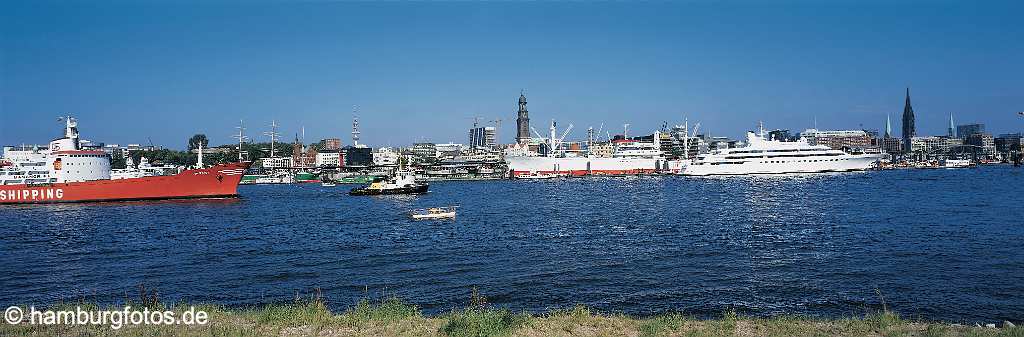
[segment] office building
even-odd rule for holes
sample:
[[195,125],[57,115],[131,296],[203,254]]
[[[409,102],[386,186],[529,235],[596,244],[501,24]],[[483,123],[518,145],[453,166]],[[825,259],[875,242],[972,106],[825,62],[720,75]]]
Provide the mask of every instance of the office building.
[[361,146],[349,146],[344,148],[344,165],[348,167],[366,167],[372,165],[372,149],[363,145]]
[[872,137],[866,132],[862,130],[838,130],[828,131],[824,130],[808,129],[800,134],[801,138],[805,138],[810,145],[826,145],[833,149],[848,151],[863,151],[873,147]]
[[917,159],[924,159],[945,158],[946,155],[963,144],[963,140],[957,138],[953,138],[941,136],[929,136],[925,137],[915,137],[911,139],[911,146],[910,150]]
[[469,130],[469,145],[471,149],[480,148],[493,148],[496,144],[496,127],[475,127]]
[[1011,133],[1009,134],[1003,134],[998,137],[994,138],[994,142],[997,152],[1003,155],[1013,152],[1021,152],[1021,147],[1022,133]]
[[965,139],[972,135],[977,134],[985,133],[985,128],[984,124],[965,124],[957,126],[957,136],[960,138]]
[[341,149],[341,143],[340,139],[336,138],[327,138],[329,139],[324,139],[320,141],[320,149],[330,151],[337,151]]
[[315,166],[320,167],[331,167],[331,168],[343,166],[344,162],[343,155],[340,150],[324,150],[322,151],[318,151],[316,155]]
[[374,150],[372,159],[375,166],[398,166],[400,158],[400,153],[389,147],[382,147]]
[[434,143],[414,143],[412,148],[412,152],[414,163],[419,164],[431,164],[437,162],[438,158],[437,148]]
[[993,136],[990,134],[981,132],[983,133],[972,133],[963,138],[963,143],[971,146],[975,148],[977,154],[982,155],[989,158],[994,156],[996,152],[996,149]]

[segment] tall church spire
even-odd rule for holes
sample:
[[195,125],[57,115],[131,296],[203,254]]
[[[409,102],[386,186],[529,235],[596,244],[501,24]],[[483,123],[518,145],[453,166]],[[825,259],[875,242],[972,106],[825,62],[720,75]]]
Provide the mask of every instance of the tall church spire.
[[885,129],[884,138],[891,138],[892,136],[892,132],[891,125],[890,116],[891,115],[887,114],[886,121]]
[[517,130],[516,143],[525,144],[529,142],[531,138],[530,136],[529,119],[527,108],[527,101],[524,93],[522,91],[518,101],[518,115],[516,120],[517,126]]
[[950,113],[949,126],[948,125],[947,136],[950,138],[955,138],[956,136],[954,126],[953,115],[954,114]]
[[909,92],[909,87],[906,90],[905,106],[902,118],[902,136],[904,143],[904,150],[908,152],[911,148],[911,139],[916,136],[915,122],[915,118],[911,103]]

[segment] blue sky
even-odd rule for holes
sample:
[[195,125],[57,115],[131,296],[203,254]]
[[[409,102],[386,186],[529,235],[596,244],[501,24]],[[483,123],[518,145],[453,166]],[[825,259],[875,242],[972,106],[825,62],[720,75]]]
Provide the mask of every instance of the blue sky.
[[520,90],[526,88],[533,126],[542,132],[550,118],[575,125],[573,138],[584,138],[587,125],[620,132],[623,123],[630,123],[631,134],[648,133],[664,122],[680,123],[684,115],[713,134],[737,137],[763,119],[768,127],[801,130],[817,123],[820,129],[882,128],[889,112],[898,131],[905,87],[910,86],[920,134],[944,134],[950,112],[958,122],[983,122],[993,134],[1024,130],[1024,119],[1015,115],[1024,108],[1024,31],[1022,2],[970,1],[912,1],[652,2],[352,3],[326,2],[65,2],[7,1],[0,8],[0,144],[43,143],[61,132],[55,117],[70,112],[79,118],[84,137],[109,143],[150,143],[183,149],[190,134],[206,133],[214,144],[228,143],[241,118],[258,141],[274,118],[289,141],[304,126],[307,141],[336,136],[348,144],[353,105],[359,105],[364,142],[374,145],[405,145],[414,141],[463,142],[474,115],[485,121],[502,118],[501,137],[506,143],[513,138],[516,103]]

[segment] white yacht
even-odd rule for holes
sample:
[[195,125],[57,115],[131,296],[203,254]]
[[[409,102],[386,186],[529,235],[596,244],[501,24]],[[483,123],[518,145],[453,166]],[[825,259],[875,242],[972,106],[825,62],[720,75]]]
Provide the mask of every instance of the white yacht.
[[718,150],[698,156],[692,163],[688,163],[682,170],[683,175],[696,176],[799,173],[855,171],[873,169],[884,155],[878,154],[851,154],[822,145],[810,145],[804,138],[792,143],[765,139],[762,127],[758,134],[747,132],[747,143],[745,147]]

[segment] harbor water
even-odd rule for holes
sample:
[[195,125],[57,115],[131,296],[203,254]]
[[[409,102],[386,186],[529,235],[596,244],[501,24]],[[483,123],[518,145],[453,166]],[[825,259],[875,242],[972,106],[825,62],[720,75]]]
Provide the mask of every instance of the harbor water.
[[[140,283],[157,292],[162,301],[212,302],[235,307],[285,301],[320,291],[333,309],[344,309],[363,297],[396,296],[434,314],[465,306],[475,286],[491,305],[536,312],[582,304],[601,312],[639,315],[678,312],[699,316],[717,315],[728,309],[751,315],[799,314],[823,317],[858,316],[885,305],[907,317],[949,321],[1021,320],[1024,308],[1024,170],[1004,165],[960,170],[905,170],[832,174],[698,178],[667,176],[432,183],[429,194],[416,196],[356,197],[345,195],[351,186],[323,187],[318,184],[240,186],[240,199],[0,206],[0,305],[43,305],[80,299],[115,304],[137,294]],[[412,221],[406,212],[411,209],[458,204],[458,218],[450,221]]]

